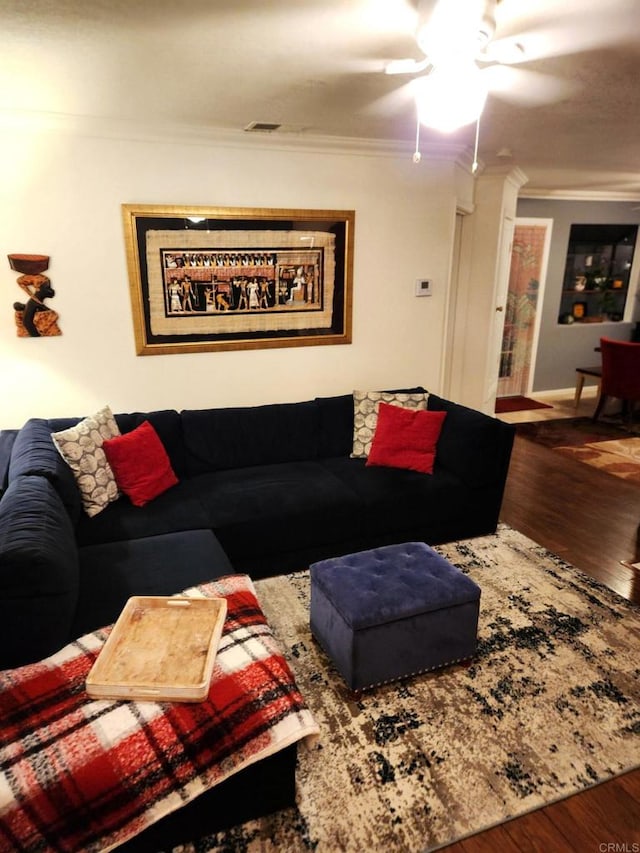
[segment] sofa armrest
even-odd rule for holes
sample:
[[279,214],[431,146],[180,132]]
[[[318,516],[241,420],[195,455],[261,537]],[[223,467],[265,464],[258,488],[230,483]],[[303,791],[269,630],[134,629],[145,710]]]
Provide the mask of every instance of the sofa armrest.
[[71,625],[77,602],[79,577],[78,554],[71,521],[55,489],[47,479],[41,476],[20,476],[11,482],[0,503],[0,669],[11,668],[39,660],[55,652],[69,641]]
[[481,488],[494,486],[503,487],[506,480],[515,433],[515,427],[478,411],[430,394],[428,401],[428,410],[447,412],[437,447],[436,468],[442,467],[452,472],[471,488]]
[[0,433],[0,498],[8,486],[8,472],[12,449],[19,430],[2,430]]
[[[19,431],[13,444],[8,472],[9,483],[21,476],[38,476],[46,478],[53,486],[60,497],[74,525],[81,514],[81,500],[79,491],[71,469],[58,451],[51,437],[52,423],[42,419],[35,418],[27,421]],[[74,423],[71,419],[68,423]]]

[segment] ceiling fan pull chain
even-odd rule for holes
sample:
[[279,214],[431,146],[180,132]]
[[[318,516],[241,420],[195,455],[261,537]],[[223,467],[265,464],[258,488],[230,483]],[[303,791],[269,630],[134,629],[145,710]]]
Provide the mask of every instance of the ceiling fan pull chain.
[[471,170],[473,175],[477,173],[479,165],[478,162],[478,153],[479,137],[480,123],[481,113],[476,120],[476,132],[475,136],[474,157]]
[[421,124],[419,115],[418,113],[417,120],[416,131],[416,135],[415,150],[413,156],[413,162],[417,164],[421,161],[421,154],[419,149],[420,133],[420,126]]

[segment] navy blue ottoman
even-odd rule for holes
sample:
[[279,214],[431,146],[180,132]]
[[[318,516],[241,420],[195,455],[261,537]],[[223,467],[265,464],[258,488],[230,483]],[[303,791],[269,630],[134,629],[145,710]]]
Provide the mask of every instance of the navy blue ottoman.
[[315,563],[310,566],[311,587],[310,622],[312,634],[332,660],[350,688],[356,691],[470,658],[476,651],[480,590],[477,584],[422,541],[373,549]]

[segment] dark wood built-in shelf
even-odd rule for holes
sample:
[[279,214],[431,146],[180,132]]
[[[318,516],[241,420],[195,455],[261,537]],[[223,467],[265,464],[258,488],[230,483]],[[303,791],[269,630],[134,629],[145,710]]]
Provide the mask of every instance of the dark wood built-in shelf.
[[[617,225],[589,225],[575,224],[571,226],[558,319],[561,324],[593,322],[618,321],[623,320],[626,305],[630,274],[639,227],[633,224]],[[586,285],[583,289],[575,289],[579,281]]]

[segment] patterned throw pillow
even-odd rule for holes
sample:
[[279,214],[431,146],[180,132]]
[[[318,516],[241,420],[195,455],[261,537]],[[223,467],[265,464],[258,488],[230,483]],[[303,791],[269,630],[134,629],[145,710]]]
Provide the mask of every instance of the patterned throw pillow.
[[377,423],[379,402],[383,402],[393,405],[416,410],[427,410],[428,392],[404,393],[396,392],[354,391],[354,426],[352,458],[366,458],[369,454]]
[[86,418],[71,428],[52,434],[54,444],[73,472],[81,497],[84,510],[88,516],[95,516],[111,502],[118,498],[119,494],[114,475],[102,447],[104,440],[120,435],[120,431],[109,406],[105,406],[94,415]]

